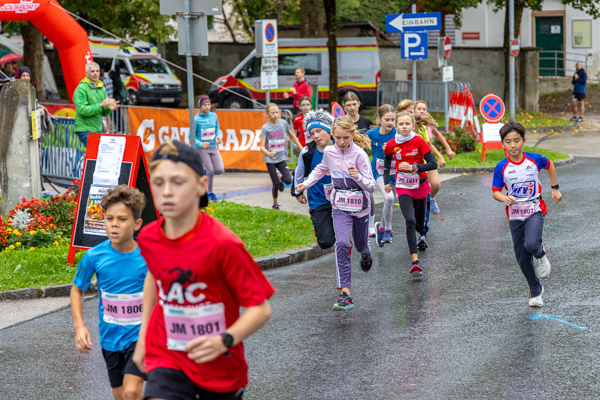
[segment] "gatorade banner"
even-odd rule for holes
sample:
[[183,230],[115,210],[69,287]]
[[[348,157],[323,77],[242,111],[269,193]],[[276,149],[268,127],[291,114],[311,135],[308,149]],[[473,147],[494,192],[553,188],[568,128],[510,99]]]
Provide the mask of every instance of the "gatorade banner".
[[[245,111],[237,110],[220,110],[216,112],[219,120],[219,134],[222,138],[223,143],[218,145],[225,168],[267,171],[263,155],[260,150],[261,128],[268,120],[263,110],[252,110]],[[148,161],[151,160],[154,151],[162,144],[171,139],[175,139],[189,144],[189,114],[187,109],[173,109],[138,107],[128,107],[129,134],[141,136],[143,148]]]

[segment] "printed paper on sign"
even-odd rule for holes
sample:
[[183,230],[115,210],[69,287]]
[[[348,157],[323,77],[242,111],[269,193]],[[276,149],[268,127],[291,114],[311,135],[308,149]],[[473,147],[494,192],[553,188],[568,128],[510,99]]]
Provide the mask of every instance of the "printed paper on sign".
[[93,184],[100,185],[117,186],[120,174],[121,166],[125,149],[126,138],[106,135],[103,135],[100,140],[96,165],[93,177]]

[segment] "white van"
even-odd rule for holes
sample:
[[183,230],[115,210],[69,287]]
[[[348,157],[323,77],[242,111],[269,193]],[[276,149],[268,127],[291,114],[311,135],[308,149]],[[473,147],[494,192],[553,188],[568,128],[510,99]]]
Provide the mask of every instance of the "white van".
[[122,81],[129,94],[128,103],[132,105],[143,104],[161,104],[176,108],[182,100],[183,92],[181,82],[166,63],[161,59],[157,48],[146,42],[135,42],[133,47],[119,48],[119,40],[89,36],[89,43],[94,60],[102,65],[108,65],[107,61],[110,60],[110,69],[119,70]]
[[[283,93],[288,92],[295,80],[295,69],[302,66],[306,71],[306,80],[312,85],[318,86],[319,104],[326,107],[329,102],[329,62],[327,44],[327,39],[318,38],[316,39],[278,39],[279,49],[279,88],[270,91],[270,99],[284,108],[292,108],[292,99],[285,99]],[[376,107],[377,88],[380,77],[380,62],[376,37],[358,37],[356,38],[338,38],[337,54],[338,68],[338,87],[340,99],[349,91],[356,92],[364,107]],[[217,79],[208,93],[213,103],[218,103],[221,108],[254,108],[254,104],[216,85],[220,85],[264,104],[266,95],[260,84],[261,59],[255,56],[255,50],[227,75]]]

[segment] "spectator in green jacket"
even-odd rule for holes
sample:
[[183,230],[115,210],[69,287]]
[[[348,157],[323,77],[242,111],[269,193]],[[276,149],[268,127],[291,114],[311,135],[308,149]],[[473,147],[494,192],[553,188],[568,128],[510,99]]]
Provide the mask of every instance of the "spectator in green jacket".
[[86,77],[79,84],[74,93],[73,98],[76,107],[75,128],[75,132],[83,144],[87,146],[88,136],[90,132],[99,133],[103,132],[102,118],[109,115],[119,107],[119,102],[112,98],[108,98],[106,90],[100,80],[100,66],[93,62],[86,65]]

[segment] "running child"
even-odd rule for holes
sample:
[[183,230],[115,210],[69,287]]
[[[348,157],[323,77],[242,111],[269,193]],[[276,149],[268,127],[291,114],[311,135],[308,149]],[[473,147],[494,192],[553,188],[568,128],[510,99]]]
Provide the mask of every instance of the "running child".
[[369,118],[360,115],[359,113],[361,105],[360,99],[356,93],[349,90],[344,96],[342,100],[342,105],[346,111],[347,115],[346,116],[358,127],[357,132],[363,134],[372,127],[373,123]]
[[[280,111],[278,105],[271,103],[266,106],[266,113],[269,121],[263,125],[261,132],[261,137],[260,148],[264,155],[264,160],[267,166],[268,172],[272,181],[272,192],[273,202],[272,209],[279,210],[278,197],[278,192],[283,192],[285,185],[291,184],[292,178],[287,163],[286,135],[289,135],[294,143],[302,150],[303,147],[295,135],[290,129],[288,123],[280,118]],[[277,171],[281,174],[281,182],[278,176]]]
[[294,118],[293,129],[294,133],[297,137],[303,148],[309,143],[313,141],[312,137],[306,131],[304,127],[304,118],[311,108],[312,105],[310,97],[304,96],[299,99],[299,104],[301,113]]
[[218,201],[217,197],[213,192],[213,183],[214,175],[221,175],[224,171],[224,165],[220,154],[217,145],[223,143],[220,135],[219,124],[217,114],[211,111],[211,102],[209,96],[203,95],[199,99],[200,112],[195,116],[196,136],[196,148],[198,148],[201,158],[209,180],[208,194],[210,201]]
[[[395,123],[396,111],[392,105],[384,104],[379,109],[377,115],[379,126],[368,131],[366,133],[372,143],[372,159],[371,164],[372,170],[377,186],[384,196],[384,201],[381,222],[376,223],[374,228],[377,236],[376,241],[381,248],[387,243],[392,243],[392,231],[393,209],[395,195],[394,191],[386,191],[383,176],[385,154],[383,148],[384,144],[395,138],[396,134]],[[395,163],[393,160],[390,172],[391,175],[390,180],[393,185],[395,182]]]
[[395,159],[397,172],[395,184],[401,210],[405,219],[407,240],[412,262],[412,266],[409,272],[414,277],[422,276],[422,268],[418,260],[416,232],[421,233],[424,227],[427,195],[430,191],[430,187],[427,177],[427,171],[438,168],[430,148],[422,137],[414,133],[426,124],[423,116],[415,116],[409,112],[404,111],[397,114],[396,119],[396,137],[387,143],[384,152],[386,154],[384,166],[384,174],[383,178],[386,185],[386,191],[390,192],[392,188],[390,182],[390,172],[392,160]]
[[[558,204],[562,198],[557,181],[556,169],[552,161],[539,154],[524,152],[523,147],[526,141],[525,130],[521,124],[514,122],[510,122],[502,127],[500,131],[502,145],[509,155],[496,165],[492,184],[493,198],[498,201],[505,203],[516,258],[521,270],[529,285],[529,306],[536,307],[543,307],[542,295],[545,289],[539,279],[548,278],[551,268],[542,240],[544,217],[547,212],[547,207],[541,195],[542,189],[538,176],[540,170],[547,169],[552,186],[552,199],[554,204]],[[507,191],[507,195],[502,194],[503,187]]]
[[[306,147],[300,153],[295,171],[295,187],[303,183],[310,174],[322,161],[325,148],[333,145],[331,137],[331,128],[334,118],[326,111],[320,110],[310,111],[304,118],[304,130],[310,134],[314,140],[308,143]],[[330,198],[333,187],[331,176],[325,175],[313,186],[306,190],[306,194],[295,193],[298,201],[302,204],[308,204],[311,220],[313,224],[318,245],[325,249],[332,247],[335,243],[335,236]]]
[[142,400],[142,389],[146,375],[133,363],[133,355],[139,333],[142,316],[142,300],[144,282],[148,270],[145,262],[140,253],[134,234],[142,225],[141,215],[145,205],[145,197],[139,190],[122,185],[108,191],[103,197],[101,205],[104,211],[105,227],[108,239],[86,252],[79,264],[70,294],[72,313],[76,335],[76,347],[79,352],[87,354],[94,349],[90,335],[83,318],[84,291],[88,290],[92,276],[96,275],[99,297],[99,323],[100,345],[107,368],[113,395],[116,400]]
[[335,144],[325,148],[322,162],[316,166],[305,182],[298,185],[297,190],[300,193],[314,185],[329,172],[331,176],[334,189],[331,194],[332,211],[336,242],[337,285],[342,291],[338,300],[333,307],[333,311],[349,310],[355,307],[350,294],[351,278],[350,235],[352,235],[356,249],[361,255],[361,268],[365,273],[371,269],[372,261],[370,245],[368,234],[368,216],[370,212],[371,203],[369,194],[375,190],[375,182],[372,174],[368,156],[361,147],[370,148],[370,139],[357,132],[357,126],[347,117],[340,117],[335,120],[332,127],[333,137]]
[[[241,399],[248,380],[248,369],[242,342],[267,322],[271,313],[268,300],[275,291],[238,237],[220,222],[199,210],[208,205],[207,188],[209,179],[204,175],[202,162],[196,150],[179,141],[169,141],[156,150],[149,168],[154,199],[162,217],[144,228],[138,237],[141,253],[148,262],[148,273],[145,279],[143,313],[139,338],[133,359],[142,371],[148,371],[148,382],[145,389],[145,399]],[[245,312],[240,318],[240,307],[247,307]]]

